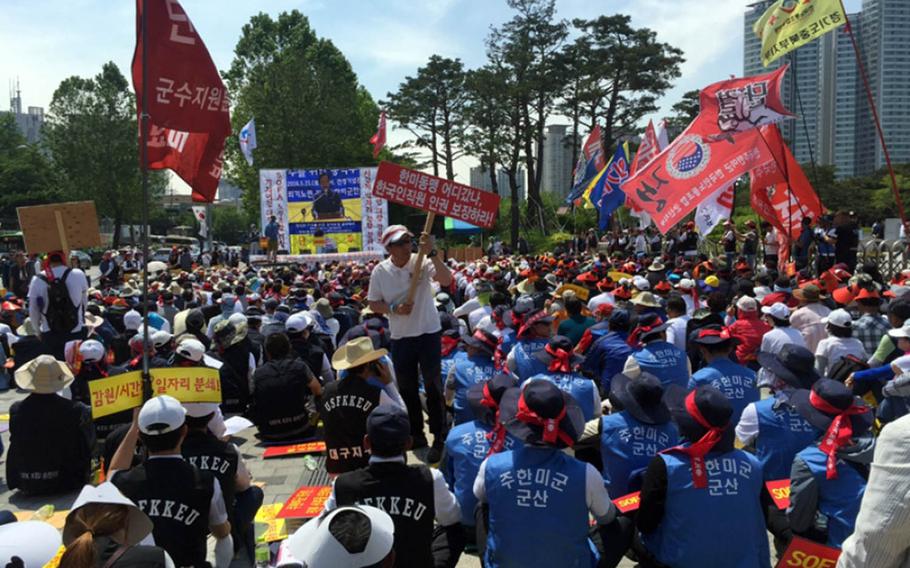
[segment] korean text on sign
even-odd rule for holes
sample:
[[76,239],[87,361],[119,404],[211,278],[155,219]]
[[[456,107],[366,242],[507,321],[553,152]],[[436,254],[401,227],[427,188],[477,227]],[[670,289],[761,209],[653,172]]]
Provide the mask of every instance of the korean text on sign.
[[463,221],[485,228],[491,228],[495,221],[499,206],[500,198],[494,193],[467,186],[383,161],[378,170],[373,191],[373,195],[390,201]]
[[96,419],[141,406],[143,401],[142,388],[142,379],[140,370],[132,372],[101,379],[94,380],[88,382],[90,394],[92,417]]
[[218,369],[190,367],[183,368],[164,368],[151,370],[152,389],[153,395],[167,394],[183,402],[221,402],[221,393],[219,373]]
[[278,518],[310,518],[318,516],[321,512],[327,499],[330,495],[332,490],[331,486],[309,486],[299,488],[285,503],[282,509],[278,514]]

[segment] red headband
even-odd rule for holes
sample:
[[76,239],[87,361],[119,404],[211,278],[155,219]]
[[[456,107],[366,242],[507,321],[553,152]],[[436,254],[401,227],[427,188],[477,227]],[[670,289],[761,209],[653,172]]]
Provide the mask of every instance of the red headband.
[[486,438],[490,443],[490,449],[487,456],[501,451],[505,445],[506,439],[506,430],[499,418],[500,413],[499,409],[499,405],[492,396],[489,386],[489,381],[483,386],[483,397],[480,402],[482,406],[489,408],[495,411],[494,425],[492,431],[486,434]]
[[809,400],[812,407],[824,413],[835,415],[819,446],[820,450],[827,455],[826,474],[826,479],[834,479],[838,477],[836,467],[836,454],[837,450],[849,444],[853,434],[851,416],[867,413],[869,409],[867,407],[853,405],[846,409],[842,410],[831,405],[813,391],[810,391]]
[[650,332],[663,324],[663,321],[658,317],[653,324],[648,326],[640,326],[636,327],[627,339],[627,344],[635,348],[640,346],[639,337]]
[[720,330],[710,329],[703,329],[699,330],[698,334],[698,338],[711,337],[719,337],[724,340],[731,339],[732,336],[728,327],[724,327]]
[[708,454],[721,439],[726,426],[718,427],[711,425],[702,415],[695,402],[695,391],[691,391],[685,399],[685,406],[688,413],[699,425],[708,430],[698,441],[686,446],[677,446],[663,451],[662,453],[678,452],[689,456],[694,486],[698,488],[707,488],[707,475],[704,456]]
[[567,410],[564,405],[558,416],[554,418],[543,418],[527,406],[523,392],[518,400],[518,409],[515,415],[516,419],[527,424],[543,427],[542,438],[545,443],[551,445],[555,445],[558,440],[562,440],[566,445],[570,447],[574,445],[574,441],[567,433],[560,429],[560,422],[566,416]]
[[498,347],[498,343],[494,341],[487,338],[481,330],[476,330],[472,336],[475,339],[494,350]]
[[457,346],[460,340],[456,337],[446,336],[444,334],[441,338],[442,353],[441,351],[442,357],[448,356]]
[[496,326],[498,330],[503,330],[506,326],[502,317],[495,309],[491,314],[491,318],[493,322]]
[[545,348],[546,353],[550,355],[552,359],[548,366],[548,371],[552,372],[571,373],[571,352],[569,352],[559,348],[554,348],[548,344]]

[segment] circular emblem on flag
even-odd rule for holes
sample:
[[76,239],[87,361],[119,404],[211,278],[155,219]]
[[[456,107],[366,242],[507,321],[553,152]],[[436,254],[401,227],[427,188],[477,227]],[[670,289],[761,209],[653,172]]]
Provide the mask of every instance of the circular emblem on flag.
[[670,176],[676,179],[688,179],[695,176],[703,171],[710,161],[710,148],[707,143],[703,142],[700,136],[694,135],[687,135],[681,139],[679,144],[671,150],[666,160],[666,168]]

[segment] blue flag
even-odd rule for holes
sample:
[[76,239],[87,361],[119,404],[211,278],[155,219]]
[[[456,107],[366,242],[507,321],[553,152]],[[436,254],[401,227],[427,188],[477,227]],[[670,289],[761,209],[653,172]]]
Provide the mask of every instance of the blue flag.
[[590,184],[605,165],[601,136],[599,125],[595,125],[584,144],[573,173],[573,188],[566,198],[565,203],[578,205],[577,201],[581,200]]
[[618,147],[611,161],[598,175],[592,183],[590,194],[590,201],[598,211],[599,221],[599,229],[602,231],[607,229],[610,217],[615,210],[625,203],[626,197],[620,186],[629,178],[629,163],[627,142]]

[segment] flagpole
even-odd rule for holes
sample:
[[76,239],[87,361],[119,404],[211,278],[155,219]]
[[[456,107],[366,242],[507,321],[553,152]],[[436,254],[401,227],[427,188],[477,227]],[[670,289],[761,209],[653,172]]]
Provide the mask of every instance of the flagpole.
[[149,369],[149,319],[148,276],[149,248],[148,205],[149,199],[148,176],[148,156],[147,139],[148,135],[147,86],[148,82],[147,69],[147,12],[144,0],[141,3],[140,27],[141,55],[141,70],[142,82],[140,98],[141,102],[140,126],[140,144],[142,191],[142,202],[141,213],[143,261],[145,265],[143,270],[142,293],[144,308],[142,312],[143,316],[142,370],[144,400],[151,398],[151,385]]
[[897,184],[896,177],[892,164],[888,148],[885,139],[878,112],[865,67],[862,61],[862,57],[845,7],[842,0],[839,0],[845,19],[845,26],[855,53],[857,64],[863,83],[885,159],[891,182],[892,190],[901,220],[902,224],[906,226],[907,222],[903,204]]

